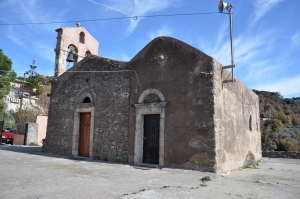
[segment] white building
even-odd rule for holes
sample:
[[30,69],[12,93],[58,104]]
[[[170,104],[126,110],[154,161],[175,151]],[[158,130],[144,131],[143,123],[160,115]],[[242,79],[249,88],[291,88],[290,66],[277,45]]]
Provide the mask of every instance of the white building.
[[[22,87],[23,81],[21,80],[16,79],[15,81],[10,83],[11,85],[11,89],[9,94],[3,99],[6,105],[6,111],[11,111],[9,110],[15,111],[19,108],[20,108],[21,99],[22,91]],[[22,108],[26,109],[30,109],[35,108],[41,109],[41,107],[40,106],[36,104],[36,101],[40,99],[35,96],[30,96],[30,94],[28,92],[24,92],[23,97],[23,103]],[[25,81],[24,83],[26,84],[29,83]]]

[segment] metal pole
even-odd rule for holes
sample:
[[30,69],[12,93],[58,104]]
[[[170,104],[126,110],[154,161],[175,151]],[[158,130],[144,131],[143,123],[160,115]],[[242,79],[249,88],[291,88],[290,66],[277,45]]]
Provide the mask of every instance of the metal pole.
[[24,89],[25,77],[26,73],[24,73],[23,81],[22,88],[22,92],[20,106],[20,112],[21,114],[23,101]]
[[232,76],[232,82],[236,81],[234,79],[234,66],[235,68],[234,59],[234,51],[233,38],[232,31],[233,33],[232,28],[233,30],[232,25],[232,9],[229,9],[230,23],[230,34],[231,50],[231,60]]

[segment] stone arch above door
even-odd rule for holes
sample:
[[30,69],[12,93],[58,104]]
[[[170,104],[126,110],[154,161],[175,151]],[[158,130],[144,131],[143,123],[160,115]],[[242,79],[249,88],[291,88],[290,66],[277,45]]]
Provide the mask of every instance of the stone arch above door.
[[164,102],[165,100],[165,98],[161,91],[157,90],[159,89],[152,88],[150,88],[144,91],[143,92],[140,96],[138,102],[139,104],[143,103],[147,96],[153,94],[157,95],[160,99],[161,102]]
[[[155,114],[159,114],[160,116],[159,133],[159,166],[164,166],[164,151],[165,117],[165,107],[167,103],[166,101],[165,103],[165,98],[161,91],[158,90],[153,88],[149,88],[142,93],[139,98],[138,104],[135,104],[136,110],[136,122],[135,135],[134,158],[134,163],[135,165],[139,165],[143,164],[142,160],[143,154],[143,139],[144,131],[143,127],[144,121],[144,115]],[[153,95],[153,94],[158,96],[160,100],[159,102],[144,103],[144,101],[149,95]]]
[[[93,91],[94,90],[92,90],[87,87],[83,89],[74,96],[75,102],[76,102],[75,105],[77,107],[94,107],[95,103],[96,96]],[[86,98],[89,98],[90,99],[90,103],[84,103],[84,102]],[[85,81],[89,81],[87,78]]]

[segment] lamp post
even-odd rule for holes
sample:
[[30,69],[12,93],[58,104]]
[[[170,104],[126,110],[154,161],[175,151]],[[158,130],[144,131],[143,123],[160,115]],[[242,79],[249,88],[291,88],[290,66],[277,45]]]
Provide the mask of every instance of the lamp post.
[[225,80],[224,83],[233,82],[231,83],[235,82],[234,75],[234,70],[235,66],[234,59],[234,50],[232,28],[233,30],[232,17],[232,4],[223,2],[223,0],[220,0],[219,4],[218,2],[218,8],[220,13],[223,13],[224,9],[228,10],[229,14],[230,22],[230,34],[231,52],[231,65],[227,66],[224,66],[223,69],[231,68],[232,70],[232,80]]

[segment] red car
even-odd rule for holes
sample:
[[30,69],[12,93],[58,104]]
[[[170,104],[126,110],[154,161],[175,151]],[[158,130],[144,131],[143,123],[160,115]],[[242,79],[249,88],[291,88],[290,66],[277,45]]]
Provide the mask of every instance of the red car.
[[3,129],[2,136],[2,143],[8,144],[12,144],[13,143],[14,133],[7,129],[5,129],[4,131]]

